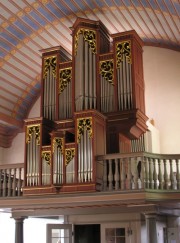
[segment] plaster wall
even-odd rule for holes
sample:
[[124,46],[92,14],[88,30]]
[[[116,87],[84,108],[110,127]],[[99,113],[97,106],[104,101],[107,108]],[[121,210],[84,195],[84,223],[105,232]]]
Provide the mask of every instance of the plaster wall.
[[149,118],[154,120],[155,127],[159,130],[160,138],[160,153],[180,153],[180,142],[179,138],[180,134],[180,129],[179,125],[180,117],[180,106],[179,108],[180,100],[180,53],[170,50],[161,48],[153,47],[144,47],[143,59],[144,67],[145,93],[146,114]]

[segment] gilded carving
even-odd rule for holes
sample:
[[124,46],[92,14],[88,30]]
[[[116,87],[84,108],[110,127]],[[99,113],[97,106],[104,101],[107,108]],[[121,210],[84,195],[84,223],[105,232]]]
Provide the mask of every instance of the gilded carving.
[[62,155],[63,153],[64,143],[63,138],[60,138],[57,137],[53,138],[53,146],[52,144],[53,148],[53,154],[55,150],[55,143],[58,149],[59,148]]
[[75,47],[74,45],[75,53],[76,56],[77,52],[79,38],[79,35],[82,34],[85,42],[86,41],[87,41],[89,45],[90,48],[95,55],[96,53],[96,32],[92,30],[86,29],[81,28],[81,29],[78,30],[75,36]]
[[49,166],[51,163],[51,152],[49,151],[42,151],[42,157]]
[[40,124],[36,124],[38,125],[33,125],[27,126],[26,135],[26,143],[30,143],[32,138],[33,134],[35,135],[36,145],[40,145]]
[[92,138],[92,117],[86,117],[88,118],[83,118],[77,119],[77,141],[79,144],[81,137],[82,134],[83,136],[84,130],[85,128],[88,132],[89,136],[89,138]]
[[122,41],[124,42],[120,42],[116,44],[116,52],[117,64],[117,68],[120,68],[120,66],[123,61],[124,57],[125,57],[128,63],[131,63],[132,62],[131,55],[131,41]]
[[75,155],[75,148],[71,148],[69,149],[65,149],[65,165],[67,166],[74,157]]
[[53,76],[56,77],[56,64],[57,60],[56,56],[52,56],[50,57],[44,58],[44,65],[43,78],[47,77],[47,75],[50,70],[51,69]]
[[104,61],[101,61],[100,64],[100,73],[104,79],[105,78],[110,84],[114,84],[114,67],[113,69],[114,65],[113,60],[108,60]]
[[65,68],[67,69],[62,69],[60,70],[59,79],[59,94],[62,93],[67,86],[70,81],[71,81],[72,77],[72,68]]

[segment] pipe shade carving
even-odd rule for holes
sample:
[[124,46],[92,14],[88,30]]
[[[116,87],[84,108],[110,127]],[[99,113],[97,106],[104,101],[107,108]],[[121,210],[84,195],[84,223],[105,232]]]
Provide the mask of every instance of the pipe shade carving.
[[36,143],[38,145],[40,145],[40,124],[36,125],[27,126],[26,135],[26,143],[30,143],[30,142],[34,133],[35,137]]
[[132,63],[131,52],[131,42],[129,41],[126,41],[122,42],[116,43],[116,54],[117,62],[116,60],[117,66],[117,68],[120,68],[121,64],[124,60],[123,56],[126,56],[124,57],[128,60],[126,61],[131,64]]
[[81,135],[83,135],[85,128],[88,132],[89,136],[89,138],[92,138],[92,118],[90,117],[86,118],[83,118],[77,119],[77,139],[78,143],[79,143],[81,139]]
[[114,84],[114,64],[113,60],[108,60],[104,61],[101,61],[100,64],[100,73],[104,79],[108,81],[110,84]]
[[67,86],[70,81],[71,83],[72,75],[72,68],[65,68],[67,69],[62,69],[60,70],[59,85],[59,94],[61,94]]
[[56,56],[52,56],[50,57],[44,58],[44,67],[43,78],[46,78],[48,74],[49,71],[50,73],[50,70],[55,78],[56,78],[56,68],[57,60]]
[[70,148],[72,149],[65,149],[65,165],[67,166],[74,157],[75,155],[75,148]]
[[78,30],[75,36],[75,55],[77,54],[77,50],[79,42],[79,35],[82,34],[85,42],[86,41],[87,41],[89,46],[94,54],[96,53],[96,32],[92,30],[86,29],[81,28],[81,29]]

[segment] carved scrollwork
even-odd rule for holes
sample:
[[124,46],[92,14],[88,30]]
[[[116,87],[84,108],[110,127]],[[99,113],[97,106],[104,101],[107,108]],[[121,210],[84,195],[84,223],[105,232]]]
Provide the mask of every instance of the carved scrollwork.
[[56,56],[52,56],[50,57],[44,58],[44,66],[43,77],[44,79],[47,75],[48,71],[50,71],[50,67],[52,72],[52,73],[55,78],[56,76],[56,66],[57,60]]
[[74,46],[75,52],[75,56],[77,53],[78,43],[79,39],[79,35],[82,34],[85,42],[86,41],[87,41],[89,45],[90,48],[95,55],[96,51],[96,32],[92,30],[86,29],[81,28],[81,29],[78,30],[75,36],[75,48]]
[[55,150],[55,143],[58,149],[59,148],[62,155],[63,153],[64,148],[63,150],[64,146],[64,142],[63,138],[60,138],[57,137],[53,138],[53,154]]
[[34,134],[36,142],[36,145],[40,145],[40,124],[35,125],[27,126],[26,135],[26,143],[30,143],[33,135]]
[[65,165],[67,166],[74,157],[75,155],[75,148],[71,148],[69,149],[65,149]]
[[88,132],[89,136],[89,138],[92,138],[92,117],[88,117],[86,118],[81,118],[77,120],[77,141],[79,144],[81,137],[82,134],[83,136],[84,130],[85,128]]
[[114,65],[113,60],[108,60],[104,61],[101,61],[100,64],[100,73],[104,79],[105,78],[110,84],[114,84],[114,67],[113,69]]
[[42,157],[47,164],[50,165],[51,163],[51,152],[49,151],[42,151]]
[[120,68],[120,66],[123,61],[124,55],[128,63],[131,63],[132,62],[131,55],[131,41],[123,41],[125,42],[120,42],[116,44],[116,52],[117,64],[117,68]]
[[67,86],[70,81],[71,81],[72,77],[72,68],[65,68],[67,69],[62,69],[60,70],[59,79],[59,94],[62,93]]

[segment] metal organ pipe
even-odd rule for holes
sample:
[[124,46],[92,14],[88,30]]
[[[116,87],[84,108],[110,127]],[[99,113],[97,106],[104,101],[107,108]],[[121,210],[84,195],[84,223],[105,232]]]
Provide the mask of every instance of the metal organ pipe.
[[[85,30],[81,30],[81,28],[77,34],[77,36],[78,42],[75,59],[75,64],[76,68],[75,73],[75,97],[76,111],[80,111],[84,109],[95,109],[96,107],[96,56],[94,52],[94,48],[93,50],[91,44],[91,31]],[[95,32],[94,34],[93,38],[95,36]]]
[[131,45],[130,41],[124,41],[126,42],[121,42],[116,44],[117,56],[117,71],[118,91],[118,100],[119,110],[129,110],[133,108],[132,91],[132,83],[131,64]]

